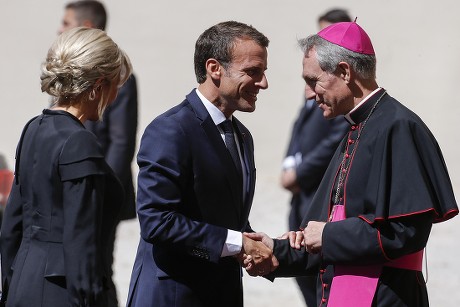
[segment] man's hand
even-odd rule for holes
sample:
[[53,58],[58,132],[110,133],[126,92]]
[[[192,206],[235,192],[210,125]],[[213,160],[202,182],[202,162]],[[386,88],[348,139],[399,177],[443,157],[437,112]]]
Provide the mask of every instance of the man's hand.
[[289,239],[290,245],[292,248],[300,250],[302,246],[304,246],[305,245],[304,240],[304,235],[302,231],[289,231],[278,237],[276,238],[280,240],[285,239]]
[[324,222],[311,221],[309,222],[308,222],[307,226],[304,230],[303,235],[304,233],[304,243],[306,247],[307,252],[314,254],[321,252],[322,246],[322,234],[326,223]]
[[295,168],[291,168],[284,170],[281,174],[281,179],[280,179],[282,187],[291,192],[295,194],[296,194],[300,192],[300,188],[297,183],[297,177]]
[[277,268],[279,264],[277,259],[273,254],[273,240],[264,233],[243,233],[243,248],[238,258],[244,267],[251,276],[262,276],[271,272]]

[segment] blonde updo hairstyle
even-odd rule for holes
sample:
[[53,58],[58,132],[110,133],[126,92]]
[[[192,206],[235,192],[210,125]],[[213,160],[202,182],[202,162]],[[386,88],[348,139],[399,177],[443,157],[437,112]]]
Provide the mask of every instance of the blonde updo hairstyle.
[[101,90],[103,83],[109,84],[101,94],[101,98],[98,102],[98,114],[101,119],[108,102],[110,90],[113,86],[121,86],[131,74],[132,68],[129,58],[103,30],[83,27],[77,27],[64,32],[55,41],[48,51],[47,57],[41,68],[41,90],[55,97],[55,104],[62,107],[76,106],[82,104],[83,109],[87,103],[94,103],[95,91]]

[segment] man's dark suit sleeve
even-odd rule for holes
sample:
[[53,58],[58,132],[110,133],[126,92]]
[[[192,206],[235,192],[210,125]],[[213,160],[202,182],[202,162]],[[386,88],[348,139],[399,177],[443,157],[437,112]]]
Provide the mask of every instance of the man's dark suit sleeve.
[[120,89],[117,98],[110,107],[107,118],[103,118],[110,123],[108,126],[108,135],[109,139],[105,157],[107,162],[118,176],[121,182],[125,182],[129,174],[131,168],[131,164],[135,151],[138,113],[137,86],[135,77],[132,75]]
[[[307,191],[314,189],[318,186],[329,163],[336,150],[339,143],[343,138],[349,126],[347,122],[342,118],[334,118],[336,119],[327,120],[327,124],[329,127],[329,133],[323,137],[316,147],[307,153],[304,153],[302,157],[302,161],[296,169],[297,181],[298,185],[303,189]],[[319,119],[326,121],[323,117]],[[313,130],[311,133],[315,133]]]

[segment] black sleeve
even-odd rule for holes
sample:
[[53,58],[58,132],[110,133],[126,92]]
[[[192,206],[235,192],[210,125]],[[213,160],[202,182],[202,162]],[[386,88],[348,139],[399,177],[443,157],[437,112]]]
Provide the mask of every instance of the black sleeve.
[[102,236],[103,220],[102,216],[104,200],[106,193],[106,181],[108,169],[100,148],[94,135],[88,131],[83,130],[73,134],[66,142],[59,157],[59,172],[63,187],[62,195],[64,205],[63,210],[64,218],[63,241],[66,277],[66,285],[72,305],[79,306],[91,306],[98,305],[103,297],[104,288],[103,275],[105,254],[103,250]]
[[324,229],[322,238],[323,244],[322,251],[323,261],[328,264],[333,264],[337,263],[346,264],[373,264],[384,263],[390,260],[422,250],[426,245],[431,229],[432,213],[428,213],[420,214],[373,224],[372,225],[357,217],[347,219],[335,222],[327,223]]
[[126,180],[130,175],[126,172],[130,172],[136,144],[137,122],[138,113],[137,86],[135,77],[132,75],[120,89],[116,99],[107,111],[107,115],[104,119],[108,125],[108,145],[106,149],[105,158],[107,162],[122,182],[126,182]]
[[101,248],[101,228],[103,216],[102,215],[102,206],[104,191],[104,183],[103,176],[96,175],[64,182],[63,187],[64,215],[64,225],[63,242],[65,262],[66,278],[66,285],[72,301],[72,305],[79,306],[90,306],[95,305],[101,299],[104,289],[102,277],[103,261],[104,254]]
[[15,258],[21,244],[23,231],[22,200],[20,193],[20,186],[14,182],[4,213],[1,229],[0,244],[1,260],[2,282],[2,294],[1,301],[5,302],[7,296],[9,285],[11,281],[13,271],[12,268]]
[[272,280],[276,277],[289,277],[313,275],[317,274],[320,263],[320,257],[317,255],[310,254],[306,252],[304,247],[300,250],[295,249],[290,247],[289,240],[282,240],[274,239],[274,248],[273,252],[279,263],[279,267],[274,271],[265,277]]
[[297,181],[298,185],[304,190],[311,191],[318,186],[328,165],[336,150],[338,145],[343,138],[349,128],[349,125],[342,117],[333,119],[326,121],[330,128],[329,133],[321,139],[321,140],[314,149],[309,152],[304,154],[301,162],[296,169]]

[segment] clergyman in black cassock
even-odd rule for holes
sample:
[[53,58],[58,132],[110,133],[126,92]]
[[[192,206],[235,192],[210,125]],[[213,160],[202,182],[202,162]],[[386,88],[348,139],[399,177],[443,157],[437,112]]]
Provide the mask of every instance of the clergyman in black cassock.
[[[343,115],[350,124],[350,130],[335,153],[317,192],[300,226],[301,230],[296,236],[303,236],[304,247],[299,250],[292,247],[289,240],[270,240],[266,235],[258,234],[268,245],[272,245],[280,266],[266,278],[319,274],[318,283],[318,305],[331,307],[340,306],[392,307],[397,306],[428,306],[429,302],[422,270],[423,251],[426,245],[433,223],[446,221],[459,213],[447,169],[439,145],[428,128],[418,116],[395,99],[375,81],[375,53],[369,38],[362,28],[354,22],[335,24],[299,42],[304,52],[303,67],[307,98],[314,98],[327,119]],[[249,267],[250,273],[254,273],[254,267]]]

